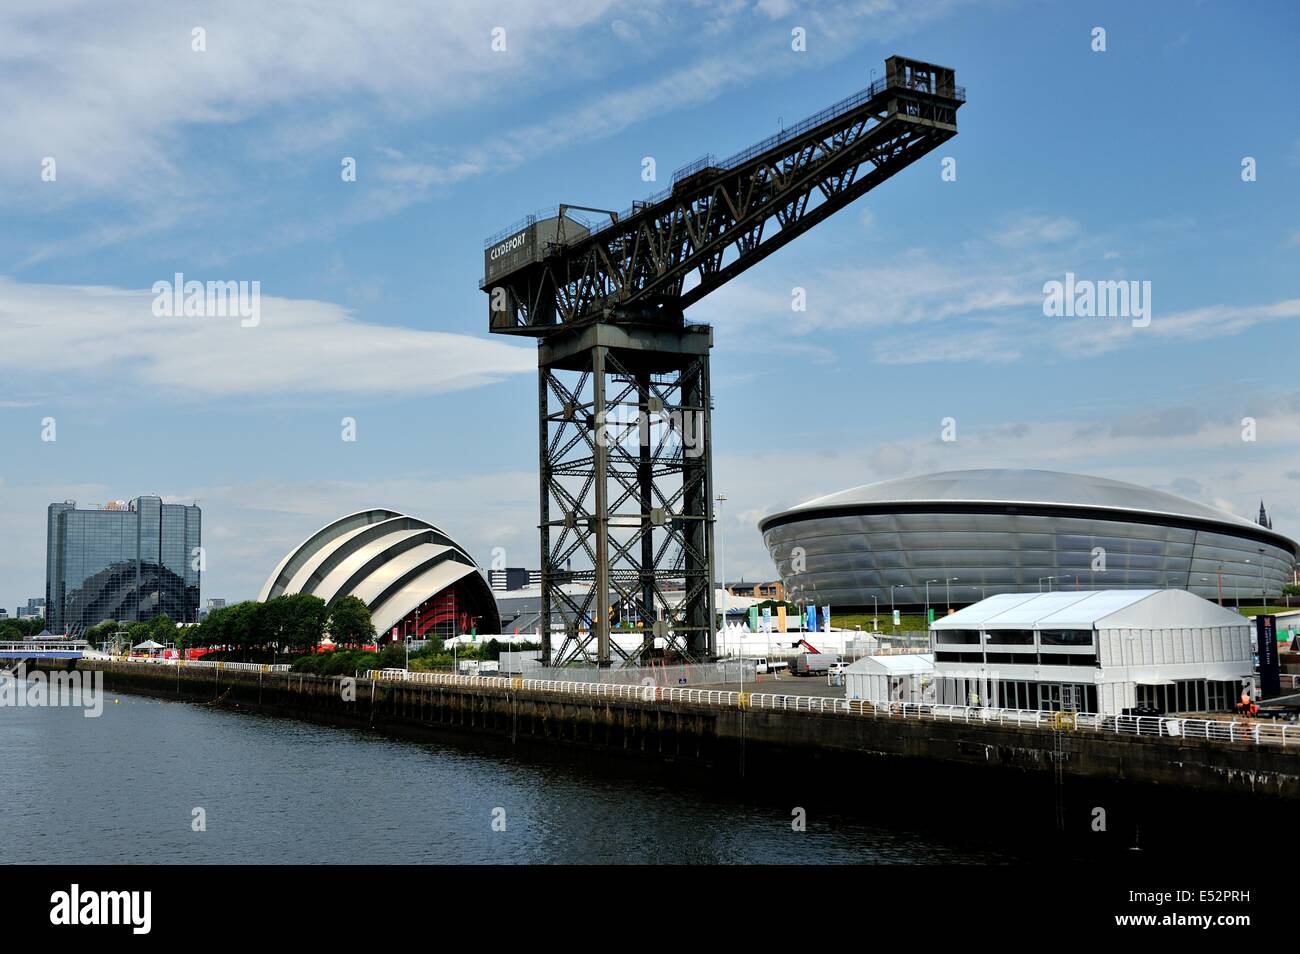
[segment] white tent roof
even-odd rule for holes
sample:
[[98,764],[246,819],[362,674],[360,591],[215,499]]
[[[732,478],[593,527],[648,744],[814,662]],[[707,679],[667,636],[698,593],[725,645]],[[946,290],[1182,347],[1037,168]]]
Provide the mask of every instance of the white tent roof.
[[165,647],[161,644],[152,640],[147,640],[131,648],[146,650],[161,649]]
[[1184,590],[1174,589],[1162,590],[1137,589],[1131,590],[1063,591],[1022,596],[1006,594],[986,599],[935,622],[931,629],[1047,629],[1136,628],[1157,629],[1238,626],[1248,624],[1244,617]]
[[910,653],[873,656],[864,657],[854,662],[846,669],[846,673],[888,674],[894,676],[931,673],[935,670],[934,657],[932,653]]

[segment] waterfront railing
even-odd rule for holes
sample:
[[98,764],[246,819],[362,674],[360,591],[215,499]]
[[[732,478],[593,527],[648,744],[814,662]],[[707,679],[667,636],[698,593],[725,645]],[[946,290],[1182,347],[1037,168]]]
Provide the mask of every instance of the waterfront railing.
[[904,703],[879,704],[866,700],[790,694],[754,693],[745,691],[544,680],[497,676],[468,676],[398,669],[366,670],[365,678],[377,682],[541,692],[572,696],[643,702],[664,702],[748,710],[767,710],[986,725],[1022,726],[1126,736],[1200,739],[1231,744],[1261,744],[1300,747],[1300,726],[1256,720],[1200,719],[1160,716],[1117,716],[1092,713]]
[[136,664],[176,666],[182,668],[210,668],[234,671],[253,672],[288,672],[291,666],[287,664],[266,664],[224,661],[188,660],[183,659],[150,657],[116,657],[111,661]]

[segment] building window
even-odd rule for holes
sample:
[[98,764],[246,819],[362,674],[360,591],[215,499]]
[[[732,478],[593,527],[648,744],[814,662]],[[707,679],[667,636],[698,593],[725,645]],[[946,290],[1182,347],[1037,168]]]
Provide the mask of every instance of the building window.
[[993,631],[989,633],[989,644],[1010,645],[1034,645],[1033,631],[1008,631]]
[[1092,631],[1079,631],[1067,630],[1065,631],[1043,631],[1040,634],[1042,646],[1094,646]]

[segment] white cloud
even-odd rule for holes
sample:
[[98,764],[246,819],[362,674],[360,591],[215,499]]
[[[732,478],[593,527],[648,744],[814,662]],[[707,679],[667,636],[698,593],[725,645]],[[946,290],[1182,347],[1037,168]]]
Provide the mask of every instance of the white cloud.
[[[50,242],[37,241],[20,267],[205,220],[271,201],[275,195],[249,182],[239,161],[280,162],[279,176],[301,175],[303,167],[338,149],[367,160],[348,209],[319,216],[297,207],[287,216],[262,209],[254,247],[291,243],[394,213],[488,170],[499,173],[544,153],[612,134],[654,115],[710,101],[726,90],[810,66],[762,30],[742,32],[756,13],[746,1],[681,7],[645,0],[578,0],[560,5],[514,0],[489,7],[475,2],[364,4],[341,0],[313,4],[228,0],[217,7],[194,0],[179,0],[162,10],[147,0],[125,0],[110,7],[84,0],[56,4],[19,1],[0,10],[0,31],[12,52],[0,58],[0,141],[0,184],[14,201],[65,214],[86,196],[118,202],[123,223]],[[960,1],[930,0],[899,6],[888,0],[846,0],[806,11],[808,34],[816,37],[818,66],[850,54],[865,38],[878,43],[924,26]],[[458,131],[433,137],[436,146],[410,145],[386,155],[374,143],[426,138],[430,117],[463,118],[472,112],[512,124],[508,134]],[[583,78],[606,75],[613,62],[625,77],[657,76],[616,86]],[[521,124],[508,112],[535,98],[537,122]],[[47,155],[58,160],[58,183],[40,182],[40,161]],[[507,53],[492,53],[488,40],[494,26],[507,29]],[[190,30],[197,25],[207,30],[208,52],[192,52]],[[167,216],[162,210],[201,201],[209,213]],[[629,56],[643,67],[660,54],[674,57],[666,69],[632,69]],[[610,45],[609,30],[620,36],[636,41]]]
[[[0,63],[0,97],[7,105],[0,117],[0,137],[7,145],[0,159],[0,176],[40,188],[39,161],[46,155],[58,160],[60,190],[132,189],[147,199],[184,174],[178,163],[185,129],[201,125],[232,125],[308,98],[358,116],[376,110],[387,115],[463,108],[550,66],[549,53],[574,31],[599,20],[611,6],[610,0],[578,0],[554,5],[512,0],[489,7],[475,2],[357,4],[348,0],[266,3],[256,0],[225,0],[220,5],[187,0],[160,5],[150,0],[120,0],[109,6],[93,0],[55,4],[43,2],[7,2],[0,12],[0,33],[6,37],[6,55]],[[495,54],[490,47],[492,28],[507,29],[507,52]],[[206,53],[192,50],[192,29],[206,30]]]
[[[1300,298],[1258,303],[1219,303],[1178,310],[1166,309],[1162,283],[1152,281],[1149,326],[1135,326],[1130,318],[1062,318],[1043,315],[1043,284],[1049,280],[1061,280],[1068,270],[1087,280],[1141,280],[1113,261],[1104,236],[1086,241],[1073,221],[1060,217],[1023,215],[980,236],[954,238],[951,251],[940,260],[927,248],[873,254],[868,265],[839,268],[774,261],[741,281],[724,286],[692,309],[690,318],[715,324],[717,337],[729,347],[763,336],[782,341],[839,330],[872,333],[863,350],[880,364],[970,363],[1000,365],[1031,357],[1035,360],[1091,358],[1129,348],[1157,347],[1173,341],[1193,342],[1235,336],[1256,327],[1300,319]],[[806,311],[794,312],[790,306],[794,286],[805,289]],[[1184,287],[1177,291],[1186,298],[1193,291]]]
[[486,338],[363,323],[344,307],[329,302],[262,296],[260,325],[242,328],[238,317],[155,317],[152,292],[108,287],[26,284],[0,277],[0,368],[21,381],[23,373],[39,368],[38,381],[47,385],[66,375],[78,381],[79,394],[94,394],[94,378],[112,379],[128,373],[134,382],[181,397],[318,395],[322,393],[398,397],[470,388],[536,369],[534,349]]
[[1061,242],[1079,235],[1079,224],[1072,219],[1062,216],[1047,216],[1025,215],[1001,228],[992,238],[998,243],[1012,248]]

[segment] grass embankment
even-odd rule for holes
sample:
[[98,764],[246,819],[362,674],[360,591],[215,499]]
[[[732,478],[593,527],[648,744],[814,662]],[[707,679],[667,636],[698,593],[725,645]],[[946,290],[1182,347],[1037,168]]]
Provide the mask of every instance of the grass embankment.
[[[1300,606],[1288,606],[1284,604],[1283,605],[1257,606],[1259,605],[1243,606],[1238,610],[1242,615],[1252,617],[1258,615],[1274,615],[1295,609],[1300,608]],[[1230,601],[1225,600],[1225,608],[1230,609],[1237,609]]]
[[[892,614],[887,610],[883,610],[876,617],[880,631],[884,634],[889,634],[894,631],[901,632],[919,632],[928,630],[928,623],[924,614],[901,614],[899,627],[892,627]],[[836,613],[832,606],[831,619],[832,626],[838,629],[859,627],[865,632],[872,631],[872,613]],[[936,618],[944,614],[936,609]]]

